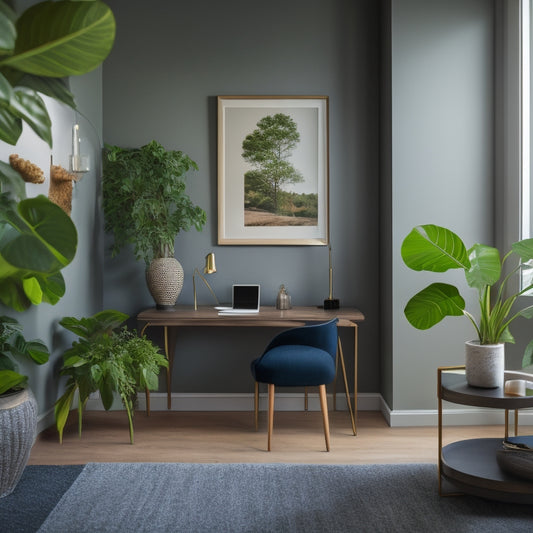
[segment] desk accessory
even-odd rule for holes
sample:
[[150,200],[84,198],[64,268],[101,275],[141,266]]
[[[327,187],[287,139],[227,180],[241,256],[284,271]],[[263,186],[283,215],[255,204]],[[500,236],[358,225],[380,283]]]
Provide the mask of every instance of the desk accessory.
[[340,305],[339,300],[333,298],[332,268],[331,247],[330,244],[329,247],[329,294],[328,298],[324,300],[324,306],[323,304],[324,309],[328,310],[333,309],[339,309]]
[[282,284],[278,293],[276,301],[276,309],[281,310],[286,310],[291,308],[291,298],[286,289],[284,285]]
[[[197,302],[197,297],[195,277],[197,275],[201,278],[213,296],[217,305],[219,305],[219,302],[213,290],[205,278],[200,272],[198,268],[196,267],[193,272],[193,282],[194,304],[194,309],[198,311]],[[204,269],[204,274],[211,274],[216,272],[215,257],[214,253],[210,252],[212,253],[207,254],[205,260],[206,261]]]

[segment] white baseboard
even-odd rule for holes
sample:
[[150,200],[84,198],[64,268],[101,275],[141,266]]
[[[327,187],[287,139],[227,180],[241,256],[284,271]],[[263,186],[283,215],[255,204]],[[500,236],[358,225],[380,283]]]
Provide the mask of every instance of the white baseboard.
[[[172,411],[254,411],[254,393],[171,393]],[[304,410],[304,393],[276,393],[276,411],[295,411]],[[380,394],[363,393],[358,395],[358,410],[364,411],[368,410],[372,411],[380,409]],[[150,393],[150,410],[155,411],[167,411],[167,393]],[[317,393],[308,393],[308,410],[313,411],[320,411],[319,397]],[[104,410],[98,395],[92,395],[87,403],[86,410]],[[348,410],[345,395],[338,392],[336,400],[336,410]],[[267,410],[268,397],[266,393],[260,393],[260,410]],[[139,393],[138,398],[138,409],[146,410],[146,399],[144,393]],[[333,396],[328,394],[328,408],[333,409]],[[121,409],[120,402],[115,402],[116,408]]]
[[[503,425],[505,420],[505,410],[497,409],[478,408],[472,407],[465,408],[447,408],[442,410],[443,418],[443,426],[482,425]],[[387,404],[382,400],[381,407],[381,411],[385,419],[390,427],[412,427],[431,426],[436,427],[438,424],[438,410],[390,410]],[[519,425],[533,425],[533,411],[529,410],[521,410],[519,413]],[[514,412],[510,412],[509,419],[510,424],[514,424]]]
[[[172,411],[253,411],[254,394],[242,393],[172,393]],[[436,427],[438,422],[438,410],[391,410],[379,393],[359,393],[358,398],[358,411],[380,411],[390,427],[418,427],[425,426]],[[504,423],[504,410],[467,407],[465,408],[448,408],[443,410],[443,426],[462,425],[500,425]],[[304,411],[304,393],[277,393],[276,398],[276,411]],[[167,411],[167,393],[150,393],[150,407],[152,411]],[[54,410],[52,408],[38,417],[38,433],[54,424]],[[87,403],[86,410],[104,410],[98,394],[92,394]],[[521,410],[519,416],[520,425],[533,425],[533,410]],[[313,411],[320,411],[319,397],[317,393],[308,393],[308,410]],[[344,394],[338,393],[336,400],[336,410],[347,411],[347,406]],[[141,411],[146,409],[145,393],[140,393],[138,399],[138,407]],[[260,393],[260,410],[267,410],[267,393]],[[333,396],[328,393],[328,407],[333,409]],[[113,409],[122,409],[121,401],[116,399]],[[510,424],[514,423],[513,412],[510,412]]]

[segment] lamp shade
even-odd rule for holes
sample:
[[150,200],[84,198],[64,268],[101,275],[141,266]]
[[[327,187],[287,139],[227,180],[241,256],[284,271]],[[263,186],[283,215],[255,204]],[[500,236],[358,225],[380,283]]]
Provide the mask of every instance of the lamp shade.
[[204,270],[204,273],[209,274],[215,273],[216,271],[215,258],[215,254],[214,253],[210,253],[205,257],[206,262]]

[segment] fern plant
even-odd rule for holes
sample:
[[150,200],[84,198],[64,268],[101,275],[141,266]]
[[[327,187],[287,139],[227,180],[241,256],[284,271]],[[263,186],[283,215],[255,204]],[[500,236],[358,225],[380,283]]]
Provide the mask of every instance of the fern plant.
[[99,391],[104,408],[108,411],[112,406],[115,394],[119,395],[127,413],[129,425],[130,443],[134,443],[133,415],[139,390],[155,390],[158,386],[158,375],[161,367],[168,367],[168,361],[154,344],[144,336],[140,337],[122,325],[129,315],[113,310],[108,310],[97,313],[92,317],[79,319],[72,317],[65,317],[59,322],[64,328],[78,335],[79,339],[73,342],[72,347],[64,352],[61,375],[69,376],[64,394],[55,403],[55,416],[60,442],[62,442],[64,428],[77,391],[78,395],[78,432],[81,437],[83,411],[91,393]]

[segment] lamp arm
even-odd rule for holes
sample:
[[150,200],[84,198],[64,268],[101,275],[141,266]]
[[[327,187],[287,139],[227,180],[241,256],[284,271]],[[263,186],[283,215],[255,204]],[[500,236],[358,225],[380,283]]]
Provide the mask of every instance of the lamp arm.
[[216,305],[219,305],[219,302],[213,290],[205,278],[200,272],[197,267],[196,267],[194,271],[193,272],[193,281],[194,303],[194,307],[196,311],[197,309],[197,295],[196,290],[195,275],[198,274],[198,275],[203,281],[211,293],[216,303]]

